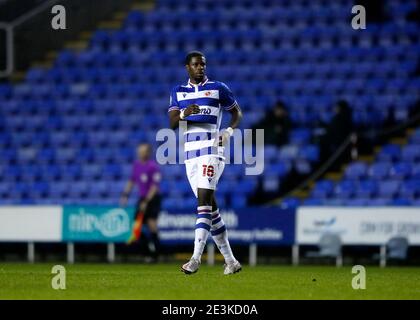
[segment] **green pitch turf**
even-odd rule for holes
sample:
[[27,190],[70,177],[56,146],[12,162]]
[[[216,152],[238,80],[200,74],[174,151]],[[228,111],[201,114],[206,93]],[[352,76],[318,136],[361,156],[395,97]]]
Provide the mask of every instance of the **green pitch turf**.
[[54,276],[51,272],[52,264],[0,264],[0,299],[209,299],[213,300],[230,299],[420,299],[420,268],[394,267],[381,268],[370,266],[366,266],[366,290],[354,290],[351,285],[353,275],[350,267],[337,268],[326,266],[270,266],[244,267],[240,273],[229,276],[223,276],[221,264],[211,267],[203,265],[198,273],[189,276],[179,272],[179,264],[140,265],[128,264],[124,265],[86,264],[64,265],[66,269],[66,290],[55,290],[50,286]]

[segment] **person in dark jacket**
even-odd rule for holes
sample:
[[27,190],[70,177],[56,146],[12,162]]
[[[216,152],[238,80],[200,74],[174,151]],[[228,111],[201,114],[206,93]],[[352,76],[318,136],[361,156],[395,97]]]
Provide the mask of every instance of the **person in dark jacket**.
[[278,101],[272,111],[269,112],[261,121],[254,125],[253,129],[264,129],[264,140],[265,144],[277,145],[278,146],[285,144],[287,144],[288,141],[291,124],[287,109],[282,101]]
[[352,131],[353,127],[352,118],[352,111],[347,101],[343,100],[339,100],[336,104],[334,109],[335,113],[330,123],[326,127],[325,135],[321,139],[320,143],[321,161],[324,162],[343,142],[349,135]]

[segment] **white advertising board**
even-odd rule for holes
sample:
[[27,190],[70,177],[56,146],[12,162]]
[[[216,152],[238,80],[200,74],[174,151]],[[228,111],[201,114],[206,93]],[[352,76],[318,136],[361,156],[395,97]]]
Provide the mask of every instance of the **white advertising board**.
[[298,207],[296,219],[296,242],[299,244],[317,244],[322,234],[327,232],[334,233],[339,235],[343,244],[356,245],[378,245],[385,244],[391,237],[398,236],[403,236],[407,238],[410,245],[420,245],[420,207],[408,207],[406,208],[398,207],[311,207]]
[[58,242],[62,240],[62,206],[0,206],[0,241],[20,242],[18,241]]

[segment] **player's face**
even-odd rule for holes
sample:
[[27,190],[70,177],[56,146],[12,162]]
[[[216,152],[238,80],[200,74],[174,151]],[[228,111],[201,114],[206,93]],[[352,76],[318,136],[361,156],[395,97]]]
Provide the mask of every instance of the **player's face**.
[[188,65],[186,65],[187,71],[191,80],[193,80],[197,83],[201,82],[205,77],[206,67],[206,58],[202,56],[195,56],[197,57],[193,57]]
[[150,148],[146,145],[140,145],[137,149],[137,156],[140,160],[144,161],[148,159],[150,155]]

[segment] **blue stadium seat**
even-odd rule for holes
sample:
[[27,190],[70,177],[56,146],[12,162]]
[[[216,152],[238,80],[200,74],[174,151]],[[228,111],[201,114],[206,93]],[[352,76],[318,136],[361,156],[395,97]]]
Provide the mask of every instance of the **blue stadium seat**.
[[401,160],[405,161],[409,161],[411,162],[420,160],[420,146],[418,145],[406,145],[402,150],[401,156]]
[[358,197],[368,198],[372,197],[376,195],[378,191],[378,184],[376,181],[370,180],[361,180],[357,186],[356,195]]
[[345,171],[345,175],[346,179],[357,180],[363,179],[367,175],[368,167],[366,163],[365,162],[357,161],[359,162],[354,162],[347,166],[346,170]]
[[368,175],[371,179],[380,180],[386,179],[390,171],[391,167],[390,163],[386,162],[377,162],[375,163],[374,163],[370,166],[368,171]]
[[410,176],[412,172],[412,167],[411,163],[407,162],[398,162],[393,165],[390,171],[390,177],[396,179],[404,179]]
[[306,160],[299,160],[299,159],[294,162],[294,167],[297,173],[301,175],[306,175],[310,174],[312,170],[312,166],[310,162]]
[[411,174],[411,178],[413,179],[420,180],[420,163],[416,163],[415,165],[414,163],[412,169]]
[[279,152],[278,148],[275,146],[271,145],[267,145],[265,146],[264,147],[264,156],[266,160],[270,162],[274,162],[276,159]]
[[297,208],[300,204],[300,200],[298,198],[294,197],[287,197],[282,200],[280,204],[281,208],[286,209],[293,209]]
[[268,193],[271,192],[278,192],[279,188],[279,178],[275,176],[270,176],[266,175],[262,177],[262,187],[263,191]]
[[409,199],[397,198],[395,199],[394,199],[389,203],[393,206],[409,206],[411,205],[411,201]]
[[354,207],[363,207],[367,206],[370,202],[370,199],[368,199],[360,197],[361,198],[348,199],[343,203],[345,206]]
[[401,149],[399,145],[393,144],[390,144],[383,146],[377,157],[378,160],[383,161],[394,161],[398,159],[399,159],[401,153]]
[[309,129],[295,129],[297,130],[293,130],[290,135],[290,143],[295,144],[302,145],[310,143],[311,133]]
[[420,145],[420,129],[416,129],[412,135],[410,136],[410,140],[409,140],[411,144],[415,144]]
[[334,192],[335,196],[344,199],[351,198],[353,195],[356,189],[356,183],[352,180],[342,180],[335,185]]
[[375,199],[370,199],[368,203],[367,201],[367,206],[386,206],[392,203],[392,201],[390,199],[386,198],[373,198]]
[[306,198],[302,203],[303,206],[318,206],[323,205],[323,201],[321,199],[313,198]]
[[311,161],[312,162],[317,162],[319,159],[319,150],[318,146],[314,145],[303,145],[299,150],[299,155],[298,153],[299,158]]
[[327,198],[331,195],[332,195],[334,189],[334,185],[333,181],[329,180],[321,180],[316,183],[316,184],[311,193],[311,197],[314,198],[318,198],[323,199]]
[[297,158],[299,151],[299,149],[297,145],[288,145],[280,148],[279,156],[278,158],[279,160],[288,161]]
[[393,198],[396,194],[397,196],[401,183],[401,182],[397,180],[384,180],[386,181],[381,181],[379,184],[379,193],[378,191],[379,196],[380,196],[384,198]]
[[407,180],[403,182],[399,191],[399,197],[407,199],[415,199],[415,198],[420,196],[420,180]]
[[264,169],[266,172],[270,172],[270,175],[274,175],[278,177],[283,177],[287,175],[290,171],[291,167],[289,163],[287,162],[280,162],[268,166],[266,165]]

